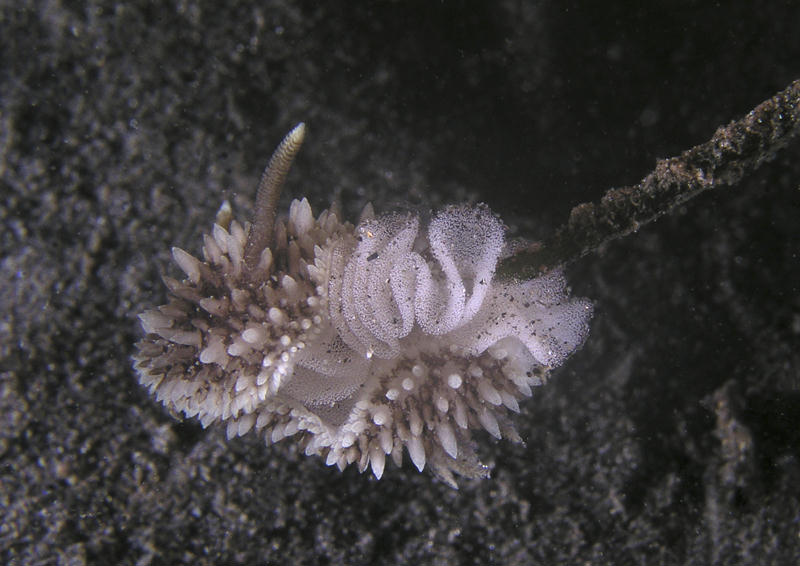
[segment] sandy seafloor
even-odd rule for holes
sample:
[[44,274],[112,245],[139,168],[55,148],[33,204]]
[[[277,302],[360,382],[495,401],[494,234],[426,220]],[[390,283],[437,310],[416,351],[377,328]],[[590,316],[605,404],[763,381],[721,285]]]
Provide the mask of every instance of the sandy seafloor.
[[161,273],[178,274],[168,259],[172,244],[196,253],[224,198],[246,219],[258,177],[274,146],[296,121],[307,121],[308,135],[283,197],[307,196],[317,212],[337,198],[351,220],[368,200],[380,211],[464,201],[487,202],[517,235],[535,238],[549,234],[579,202],[597,200],[608,188],[637,182],[662,158],[690,148],[800,76],[800,4],[793,2],[670,2],[640,10],[603,2],[226,2],[28,2],[3,1],[0,11],[0,243],[0,562],[7,564],[250,564],[259,565],[464,564],[791,564],[800,552],[800,141],[736,186],[703,195],[672,214],[568,268],[574,293],[593,299],[596,313],[587,344],[526,402],[516,421],[525,446],[478,436],[479,452],[494,469],[489,480],[462,480],[458,492],[412,467],[388,465],[381,482],[352,468],[342,473],[298,452],[291,441],[267,448],[256,434],[226,442],[224,429],[174,420],[137,383],[129,359],[139,332],[135,314],[166,299]]

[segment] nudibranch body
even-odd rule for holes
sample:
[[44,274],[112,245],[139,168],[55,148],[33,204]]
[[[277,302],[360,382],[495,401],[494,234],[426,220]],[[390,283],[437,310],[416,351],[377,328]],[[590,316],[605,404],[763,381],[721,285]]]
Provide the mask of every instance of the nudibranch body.
[[495,437],[519,441],[508,414],[520,411],[518,402],[581,345],[587,335],[593,307],[588,300],[569,297],[561,270],[527,281],[497,280],[494,271],[506,248],[505,228],[486,206],[452,206],[435,213],[427,224],[413,213],[374,216],[369,206],[357,226],[339,220],[330,210],[314,216],[307,199],[292,201],[287,219],[274,219],[276,196],[305,132],[302,123],[281,143],[262,179],[254,224],[230,221],[230,209],[223,205],[211,233],[203,237],[202,260],[173,247],[173,259],[186,275],[182,281],[164,277],[171,296],[168,303],[139,315],[146,336],[138,344],[134,360],[139,379],[168,408],[207,425],[226,420],[228,438],[256,429],[271,443],[294,436],[308,455],[316,454],[342,469],[351,463],[382,477],[387,456],[400,466],[405,452],[420,471],[426,467],[455,487],[454,473],[470,477],[486,476],[488,470],[479,462],[471,438],[471,429],[484,429]]

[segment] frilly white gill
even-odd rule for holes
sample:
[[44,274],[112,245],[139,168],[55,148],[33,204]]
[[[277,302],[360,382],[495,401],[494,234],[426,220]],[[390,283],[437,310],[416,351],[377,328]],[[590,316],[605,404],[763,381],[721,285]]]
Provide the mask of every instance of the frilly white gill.
[[519,441],[508,415],[520,411],[518,402],[584,342],[593,308],[589,300],[569,298],[563,274],[559,269],[529,281],[497,280],[493,273],[506,248],[504,227],[486,206],[451,206],[433,214],[429,223],[408,212],[376,216],[368,206],[357,226],[341,221],[327,209],[315,217],[306,199],[292,201],[287,219],[274,221],[278,193],[305,133],[301,123],[281,142],[261,180],[253,225],[231,221],[230,208],[223,204],[210,235],[204,236],[201,260],[176,247],[172,256],[187,278],[163,278],[170,292],[169,303],[139,315],[146,336],[138,344],[134,360],[139,379],[169,409],[200,420],[203,426],[226,420],[228,438],[256,429],[270,443],[294,436],[308,455],[316,454],[343,470],[351,462],[381,478],[387,457],[401,466],[404,450],[420,472],[426,467],[455,487],[454,473],[470,477],[488,475],[475,453],[470,430],[483,428],[493,436]]

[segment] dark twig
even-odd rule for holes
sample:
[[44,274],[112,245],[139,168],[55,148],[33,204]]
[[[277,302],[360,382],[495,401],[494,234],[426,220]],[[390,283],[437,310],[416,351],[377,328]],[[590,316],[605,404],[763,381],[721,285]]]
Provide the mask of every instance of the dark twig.
[[499,274],[510,277],[530,278],[580,258],[609,241],[627,235],[708,189],[734,184],[769,160],[800,131],[800,80],[796,80],[784,90],[760,104],[744,117],[718,129],[709,141],[683,152],[680,156],[658,161],[655,169],[637,185],[609,190],[598,203],[584,203],[573,208],[567,223],[558,229],[554,236],[532,249],[523,250],[500,264]]

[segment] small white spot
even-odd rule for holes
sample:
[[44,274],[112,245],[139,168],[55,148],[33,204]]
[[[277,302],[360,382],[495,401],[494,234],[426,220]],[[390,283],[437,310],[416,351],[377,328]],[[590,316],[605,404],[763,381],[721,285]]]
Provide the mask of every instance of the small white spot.
[[281,281],[282,286],[287,293],[292,294],[297,291],[298,287],[297,283],[292,277],[288,275],[284,275]]
[[285,315],[281,310],[275,307],[271,307],[268,312],[268,316],[273,323],[277,325],[281,325],[285,323],[286,319]]
[[456,373],[448,375],[447,381],[448,385],[453,389],[458,389],[462,384],[462,379],[460,375]]
[[266,334],[263,328],[257,327],[252,327],[245,330],[242,334],[242,338],[247,342],[251,344],[257,345],[263,343],[264,339],[266,338]]
[[388,408],[384,406],[379,406],[374,410],[372,419],[374,423],[379,426],[383,426],[389,422],[391,418],[390,412]]
[[402,386],[404,390],[409,391],[413,390],[414,386],[414,380],[408,377],[402,381]]

